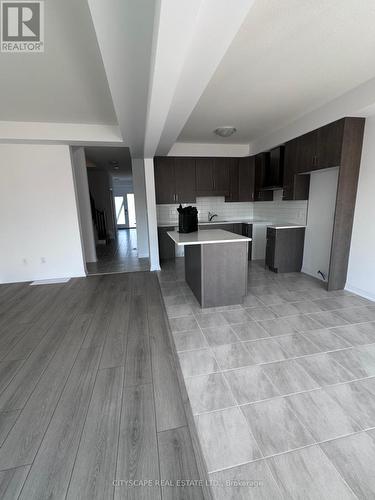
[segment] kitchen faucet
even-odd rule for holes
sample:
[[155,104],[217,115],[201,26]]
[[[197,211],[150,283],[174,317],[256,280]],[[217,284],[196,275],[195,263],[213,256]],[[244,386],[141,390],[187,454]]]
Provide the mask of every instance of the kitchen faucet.
[[213,214],[210,212],[208,212],[208,220],[210,223],[213,219],[213,218],[218,216],[217,214]]

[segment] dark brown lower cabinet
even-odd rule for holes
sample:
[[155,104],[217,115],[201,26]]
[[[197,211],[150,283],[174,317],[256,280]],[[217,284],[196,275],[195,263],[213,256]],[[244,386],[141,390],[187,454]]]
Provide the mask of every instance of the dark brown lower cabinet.
[[[241,231],[242,229],[242,235],[252,239],[253,235],[253,225],[251,224],[247,224],[243,223],[242,226]],[[252,242],[253,241],[249,242],[248,251],[248,260],[250,261],[252,258]]]
[[158,235],[159,257],[160,261],[175,259],[175,244],[172,240],[168,235],[167,232],[176,230],[174,226],[170,226],[168,227],[158,227]]
[[300,272],[302,267],[304,244],[305,228],[288,228],[278,229],[267,227],[267,233],[266,256],[266,264],[273,272]]
[[199,226],[199,230],[204,230],[213,229],[211,230],[218,229],[225,230],[227,231],[234,232],[233,229],[233,223],[229,223],[227,224],[225,223],[221,224],[217,224],[210,223],[206,224],[200,224]]
[[239,235],[243,235],[243,224],[241,223],[234,223],[232,228],[232,232]]

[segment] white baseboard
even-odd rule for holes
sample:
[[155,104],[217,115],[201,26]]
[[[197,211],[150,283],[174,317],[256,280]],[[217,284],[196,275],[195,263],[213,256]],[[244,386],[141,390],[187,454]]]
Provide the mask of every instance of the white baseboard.
[[138,258],[149,258],[149,254],[147,253],[142,253],[138,252]]
[[371,292],[358,288],[347,283],[345,287],[345,290],[349,292],[353,293],[362,297],[368,299],[372,301],[375,301],[375,292]]
[[42,285],[53,284],[65,283],[69,282],[71,278],[57,278],[55,279],[51,279],[37,280],[30,283],[30,286]]

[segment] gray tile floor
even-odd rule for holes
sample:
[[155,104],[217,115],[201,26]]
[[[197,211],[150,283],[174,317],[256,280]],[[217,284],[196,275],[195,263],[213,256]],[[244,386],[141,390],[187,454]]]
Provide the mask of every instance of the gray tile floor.
[[160,284],[208,470],[213,483],[214,496],[218,499],[279,498],[317,498],[346,499],[375,497],[375,345],[375,304],[345,291],[327,292],[320,282],[300,273],[275,274],[265,270],[262,262],[250,262],[248,294],[243,305],[202,310],[184,280],[183,258],[165,264],[159,274]]

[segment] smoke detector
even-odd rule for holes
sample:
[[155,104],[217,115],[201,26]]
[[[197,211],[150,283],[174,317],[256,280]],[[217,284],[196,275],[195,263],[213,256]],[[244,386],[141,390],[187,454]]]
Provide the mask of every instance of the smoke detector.
[[235,127],[231,126],[223,126],[215,129],[214,132],[215,134],[225,138],[230,136],[234,134],[237,130]]

